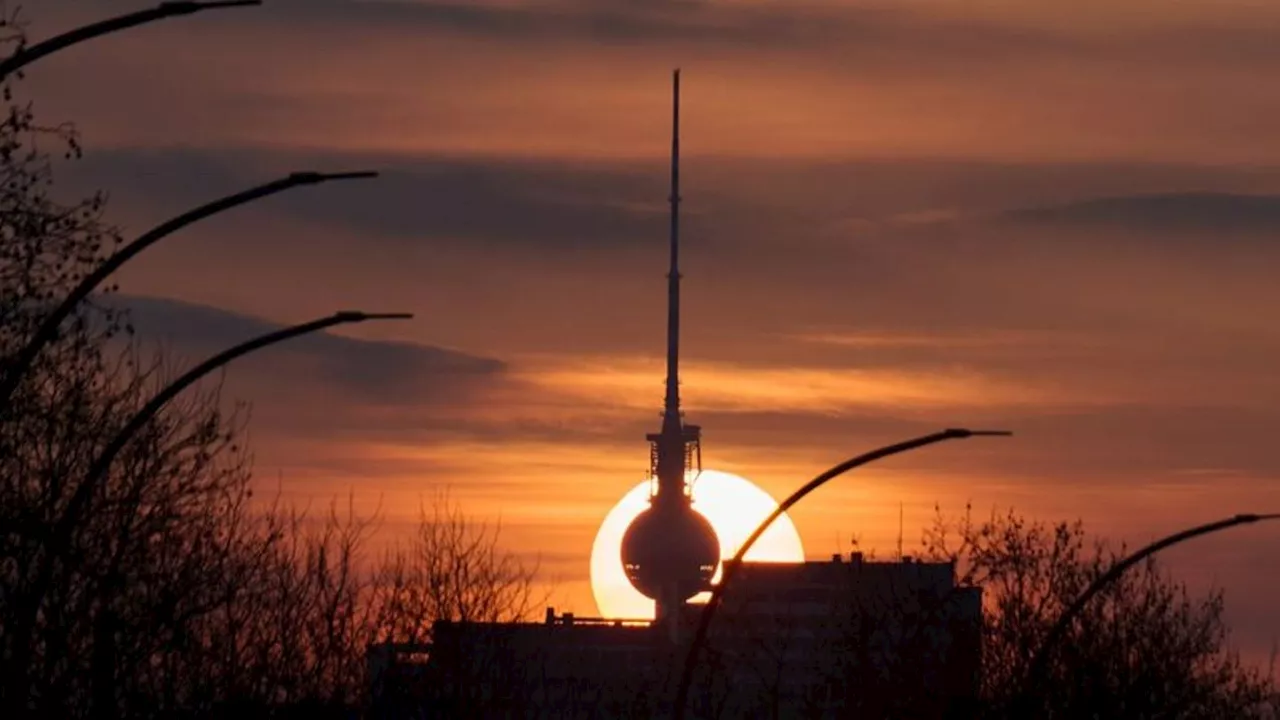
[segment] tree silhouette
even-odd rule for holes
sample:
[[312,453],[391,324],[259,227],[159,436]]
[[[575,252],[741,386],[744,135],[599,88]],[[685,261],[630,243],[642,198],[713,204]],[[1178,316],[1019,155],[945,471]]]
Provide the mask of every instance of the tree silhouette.
[[382,641],[400,643],[424,643],[430,641],[432,624],[437,621],[495,623],[526,619],[544,603],[546,596],[534,592],[537,563],[528,563],[515,554],[500,549],[501,528],[467,516],[445,493],[438,493],[428,506],[421,508],[417,532],[407,546],[397,546],[384,557],[378,568],[375,599]]
[[[1185,585],[1167,576],[1153,558],[1104,591],[1081,615],[1055,653],[1047,674],[1049,717],[1184,718],[1274,718],[1276,711],[1274,682],[1259,671],[1246,667],[1227,646],[1228,632],[1223,616],[1224,598],[1220,589],[1195,598]],[[1023,682],[1031,656],[1060,613],[1093,581],[1125,555],[1124,548],[1089,539],[1081,522],[1050,524],[1029,521],[1010,511],[978,523],[970,512],[950,521],[939,513],[924,535],[924,549],[930,557],[955,560],[962,571],[962,582],[983,587],[985,611],[982,656],[982,702],[985,717],[1007,717]]]
[[377,716],[401,717],[412,709],[433,705],[438,718],[444,707],[457,709],[457,715],[445,713],[446,717],[486,717],[500,707],[510,710],[526,699],[520,692],[535,680],[536,663],[513,662],[507,638],[498,633],[489,642],[463,647],[453,641],[457,636],[436,637],[437,623],[488,624],[527,620],[549,597],[535,590],[536,564],[500,547],[501,528],[467,516],[445,493],[439,493],[421,511],[417,531],[407,544],[395,546],[384,555],[374,575],[369,604],[372,610],[371,640],[388,653],[395,647],[420,652],[432,644],[432,673],[408,682],[398,682],[383,675],[370,679],[372,692],[378,697]]
[[[254,505],[248,453],[238,438],[246,420],[242,406],[224,402],[215,383],[181,395],[136,432],[74,514],[67,512],[93,461],[140,407],[179,370],[174,358],[145,352],[133,341],[127,313],[108,308],[97,294],[78,306],[19,379],[0,413],[0,717],[198,717],[276,713],[292,709],[307,716],[345,713],[363,701],[367,689],[366,652],[370,643],[422,631],[437,617],[509,617],[534,602],[532,570],[498,548],[497,530],[474,524],[451,505],[424,510],[421,532],[404,549],[380,560],[363,552],[376,520],[336,509],[317,521],[280,503]],[[9,78],[0,125],[0,373],[12,372],[15,357],[56,304],[119,244],[119,233],[105,220],[103,194],[70,201],[56,196],[54,178],[57,157],[76,158],[81,152],[72,126],[40,126],[30,104],[13,99]],[[0,46],[9,51],[21,46],[23,26],[4,14]],[[447,579],[448,597],[437,589]]]

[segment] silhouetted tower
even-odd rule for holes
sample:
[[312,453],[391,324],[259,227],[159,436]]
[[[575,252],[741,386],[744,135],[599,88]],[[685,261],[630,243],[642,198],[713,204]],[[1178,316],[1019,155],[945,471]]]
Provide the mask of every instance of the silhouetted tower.
[[668,283],[667,374],[662,427],[659,433],[649,434],[651,488],[650,507],[635,518],[623,538],[621,557],[627,577],[636,589],[656,602],[656,615],[659,622],[675,617],[675,610],[690,598],[708,588],[720,558],[719,542],[713,527],[691,504],[691,489],[687,481],[689,473],[701,470],[700,426],[684,424],[680,408],[678,363],[679,359],[680,277],[678,261],[679,237],[679,69],[673,73],[673,120],[670,209],[670,263]]

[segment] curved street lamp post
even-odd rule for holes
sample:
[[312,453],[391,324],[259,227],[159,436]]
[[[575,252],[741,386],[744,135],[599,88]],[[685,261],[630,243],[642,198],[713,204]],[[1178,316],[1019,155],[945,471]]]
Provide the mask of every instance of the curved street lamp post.
[[[55,560],[64,554],[79,515],[92,496],[94,490],[106,477],[114,460],[127,445],[130,439],[161,411],[165,405],[185,389],[212,372],[243,356],[281,342],[337,325],[369,321],[413,318],[409,313],[367,313],[356,311],[342,311],[329,316],[267,333],[233,347],[213,356],[190,370],[161,390],[140,410],[132,417],[95,459],[81,484],[76,490],[49,536],[49,543],[37,580],[24,608],[22,622],[16,631],[27,635],[15,648],[19,668],[24,667],[22,661],[30,656],[31,632],[35,618],[53,575]],[[8,690],[15,695],[9,701],[18,700],[22,690],[14,684]],[[14,672],[14,683],[24,682],[25,676],[20,672]]]
[[[50,535],[48,551],[24,614],[33,622],[53,571],[53,563],[66,543],[70,529],[97,485],[107,476],[112,463],[134,435],[161,411],[165,404],[202,377],[244,355],[293,338],[341,324],[375,320],[412,318],[408,313],[379,314],[349,311],[275,331],[236,346],[206,360],[157,393],[125,426],[95,460]],[[298,172],[276,181],[201,206],[156,227],[119,250],[83,279],[58,306],[46,317],[0,380],[0,413],[8,412],[10,399],[42,349],[55,338],[60,325],[91,292],[122,265],[163,238],[204,218],[291,188],[329,181],[377,177],[375,172],[328,173]],[[262,5],[262,0],[163,1],[153,8],[121,15],[74,29],[19,50],[0,61],[0,84],[32,63],[67,48],[98,37],[165,19],[211,10]],[[21,708],[24,673],[16,672],[14,681],[5,683],[7,705]],[[23,668],[22,658],[30,658],[31,623],[13,629],[28,636],[14,648],[19,661],[14,668]],[[100,679],[95,678],[95,693],[101,692]]]
[[296,172],[276,180],[214,201],[193,209],[159,225],[118,250],[87,275],[44,320],[27,343],[17,354],[13,363],[0,379],[0,413],[7,413],[10,399],[42,349],[56,337],[59,327],[83,300],[109,276],[130,260],[157,242],[181,229],[212,216],[293,188],[335,181],[375,178],[379,173],[368,171],[333,173],[308,172]]
[[[132,417],[95,459],[83,481],[74,494],[55,533],[55,553],[62,550],[63,541],[68,538],[80,511],[92,495],[94,488],[104,481],[114,460],[136,434],[161,411],[166,404],[197,381],[238,358],[275,344],[337,325],[370,321],[413,318],[409,313],[367,313],[356,311],[342,311],[326,317],[274,331],[237,345],[207,359],[165,387]],[[91,680],[96,698],[95,711],[99,718],[114,717],[114,674],[115,655],[111,613],[104,612],[95,629],[100,639],[94,643],[94,669]],[[119,582],[114,564],[105,582],[108,588]]]
[[711,595],[700,615],[699,625],[686,655],[676,696],[674,711],[676,720],[684,719],[694,669],[707,636],[711,622],[719,606],[725,589],[736,573],[747,553],[773,522],[812,491],[850,470],[883,458],[944,441],[984,436],[1011,436],[1009,431],[979,431],[953,428],[881,448],[855,457],[835,466],[813,479],[782,502],[756,529],[744,542],[734,557],[724,563],[720,582],[713,589]]
[[1242,514],[1182,531],[1157,541],[1119,561],[1109,570],[1094,581],[1067,609],[1063,611],[1042,642],[1039,649],[1033,657],[1027,674],[1023,691],[1015,702],[1015,710],[1029,711],[1036,698],[1053,649],[1060,643],[1071,623],[1092,599],[1108,586],[1121,578],[1130,568],[1158,552],[1171,546],[1205,535],[1221,531],[1240,525],[1280,519],[1280,513],[1272,514]]
[[21,48],[11,56],[0,62],[0,83],[33,62],[69,47],[95,38],[173,17],[195,14],[201,11],[263,5],[261,0],[217,0],[204,2],[162,2],[153,8],[126,14],[82,26],[27,47]]
[[105,478],[113,461],[137,432],[158,414],[167,403],[188,387],[214,371],[243,356],[281,342],[338,325],[382,320],[411,319],[414,315],[407,313],[366,313],[358,311],[341,311],[329,316],[267,333],[223,351],[193,368],[160,391],[139,411],[129,421],[97,457],[64,512],[64,522],[73,522],[81,506],[87,502],[95,486]]

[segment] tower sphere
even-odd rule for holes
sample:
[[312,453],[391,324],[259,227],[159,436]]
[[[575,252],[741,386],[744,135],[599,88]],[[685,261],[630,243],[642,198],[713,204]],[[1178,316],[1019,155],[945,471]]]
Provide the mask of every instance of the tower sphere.
[[639,592],[652,599],[659,599],[665,589],[673,584],[680,603],[699,593],[708,589],[720,558],[720,544],[714,528],[707,519],[688,504],[675,503],[651,506],[636,517],[626,531],[621,544],[621,559],[628,579]]

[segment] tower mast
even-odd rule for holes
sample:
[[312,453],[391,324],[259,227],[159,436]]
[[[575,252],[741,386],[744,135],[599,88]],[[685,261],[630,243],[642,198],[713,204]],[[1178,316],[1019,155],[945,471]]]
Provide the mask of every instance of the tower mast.
[[673,638],[677,635],[678,609],[691,597],[707,588],[719,562],[719,541],[711,524],[693,508],[688,478],[691,471],[701,471],[700,426],[685,423],[681,412],[679,390],[679,337],[680,301],[679,237],[679,69],[673,71],[673,91],[670,208],[666,379],[661,431],[649,434],[651,488],[650,507],[637,516],[624,535],[622,545],[622,564],[630,582],[647,597],[654,599],[657,619],[667,625]]
[[684,423],[680,407],[679,378],[680,300],[679,241],[679,208],[681,200],[679,189],[679,112],[680,72],[677,68],[673,73],[672,137],[671,153],[668,297],[666,378],[662,428],[660,432],[647,436],[651,443],[651,476],[657,480],[653,501],[655,505],[689,504],[689,489],[686,484],[686,474],[693,469],[701,470],[700,427]]
[[679,377],[678,373],[679,353],[680,289],[679,256],[679,206],[681,199],[679,193],[679,68],[673,72],[673,97],[671,163],[669,203],[670,207],[668,299],[666,390],[664,408],[664,431],[668,425],[680,426]]

